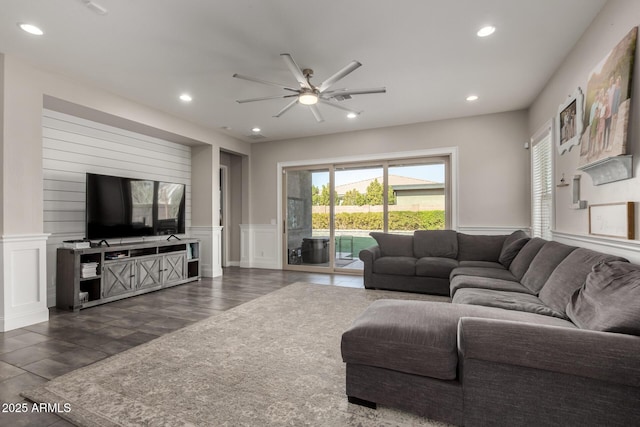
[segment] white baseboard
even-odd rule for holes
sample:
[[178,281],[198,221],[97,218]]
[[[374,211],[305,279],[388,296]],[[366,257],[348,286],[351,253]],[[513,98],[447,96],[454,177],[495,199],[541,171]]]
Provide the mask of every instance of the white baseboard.
[[35,235],[4,235],[0,240],[0,287],[2,294],[0,301],[0,331],[4,332],[23,327],[48,320],[49,316],[47,305],[47,290],[46,277],[47,273],[46,250],[46,244],[49,234],[39,234]]

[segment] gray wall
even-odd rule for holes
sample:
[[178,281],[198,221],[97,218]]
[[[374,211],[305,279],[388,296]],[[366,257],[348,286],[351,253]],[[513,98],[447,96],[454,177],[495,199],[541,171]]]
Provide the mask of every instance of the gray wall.
[[368,156],[372,154],[430,149],[441,147],[459,147],[459,226],[476,227],[508,226],[528,227],[530,220],[530,206],[529,151],[524,149],[524,144],[528,139],[527,111],[511,112],[361,131],[275,142],[252,144],[251,167],[252,201],[250,220],[252,224],[269,224],[276,218],[278,202],[276,197],[277,163],[289,161],[307,161],[311,164],[317,159],[337,158],[341,156]]
[[[559,105],[579,86],[586,95],[588,77],[593,69],[620,41],[632,28],[640,24],[640,2],[632,0],[610,0],[604,7],[550,80],[530,108],[529,121],[529,132],[532,136],[543,124],[557,113]],[[594,186],[589,175],[577,169],[578,165],[580,146],[573,147],[570,152],[560,155],[554,150],[556,184],[563,173],[568,181],[576,174],[582,175],[581,182],[581,199],[586,200],[590,205],[595,204],[629,201],[640,202],[640,179],[637,172],[640,168],[640,120],[638,114],[640,110],[640,93],[638,89],[640,82],[640,67],[637,63],[640,59],[636,50],[633,78],[633,87],[628,146],[629,153],[634,155],[633,164],[634,178],[604,185]],[[556,190],[555,230],[562,232],[577,234],[588,234],[588,209],[578,210],[571,209],[571,187]],[[636,208],[636,224],[640,215],[640,209]]]

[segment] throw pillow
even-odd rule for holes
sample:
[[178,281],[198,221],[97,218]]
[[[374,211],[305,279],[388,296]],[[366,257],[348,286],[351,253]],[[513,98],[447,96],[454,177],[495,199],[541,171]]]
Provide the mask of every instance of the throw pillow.
[[507,269],[509,269],[511,264],[520,251],[530,239],[527,237],[521,238],[503,247],[501,253],[499,257],[499,262]]
[[382,257],[391,256],[413,257],[413,236],[378,232],[371,232],[370,236],[374,238],[379,246],[381,255]]
[[595,265],[586,280],[583,286],[574,293],[566,309],[567,316],[580,328],[606,332],[613,332],[636,335],[640,335],[640,266],[618,261],[611,261]]

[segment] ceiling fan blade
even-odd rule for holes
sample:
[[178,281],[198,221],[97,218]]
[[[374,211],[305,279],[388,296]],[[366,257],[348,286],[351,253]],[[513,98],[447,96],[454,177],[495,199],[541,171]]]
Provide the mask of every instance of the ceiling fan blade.
[[309,107],[314,116],[318,123],[320,123],[324,121],[324,119],[321,114],[318,108],[317,109],[317,105],[310,105]]
[[278,99],[294,97],[298,97],[297,93],[294,95],[280,95],[265,97],[254,98],[241,100],[238,100],[235,102],[240,103],[245,103],[258,101],[274,99]]
[[348,99],[353,95],[373,94],[382,93],[386,93],[386,88],[382,87],[381,88],[359,89],[347,90],[349,89],[340,90],[325,92],[322,95],[323,98],[328,99],[335,99],[339,100]]
[[290,109],[298,103],[297,97],[296,99],[292,101],[288,104],[281,110],[275,115],[272,117],[279,117],[281,116]]
[[357,114],[357,115],[361,114],[361,111],[357,111],[350,109],[347,108],[325,99],[320,98],[319,101],[323,104],[328,105],[341,110],[351,113]]
[[330,87],[338,81],[346,76],[362,65],[360,62],[353,60],[349,64],[327,79],[318,87],[319,91],[322,92]]
[[265,84],[282,88],[286,90],[293,91],[298,91],[298,89],[292,88],[286,85],[278,83],[268,81],[252,77],[241,75],[236,73],[232,76],[235,78]]
[[293,74],[296,79],[299,83],[301,87],[311,89],[310,85],[299,66],[294,61],[290,54],[284,53],[280,55],[285,61],[290,70]]

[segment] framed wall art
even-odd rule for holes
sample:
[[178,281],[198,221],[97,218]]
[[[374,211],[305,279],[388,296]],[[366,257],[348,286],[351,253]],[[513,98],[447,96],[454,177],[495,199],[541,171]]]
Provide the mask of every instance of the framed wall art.
[[565,102],[559,106],[558,113],[555,121],[556,125],[556,141],[559,154],[561,155],[570,150],[574,146],[580,144],[580,139],[583,129],[583,109],[584,97],[580,88],[577,88],[575,92],[569,96]]
[[621,202],[617,203],[598,204],[589,206],[589,234],[598,236],[622,238],[631,240],[635,238],[635,202]]
[[592,164],[604,159],[627,154],[627,140],[630,116],[631,98],[631,86],[638,28],[635,27],[598,63],[589,75],[586,94],[585,116],[586,126],[581,145],[579,165],[583,166]]

